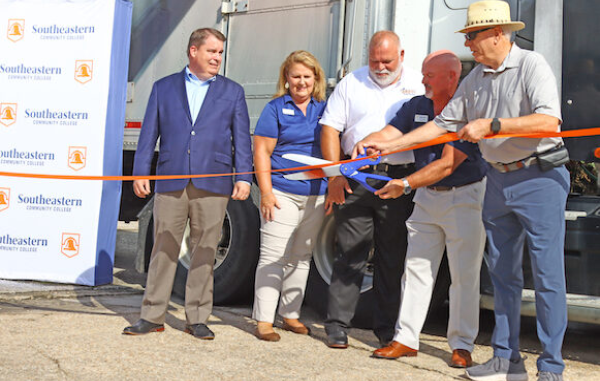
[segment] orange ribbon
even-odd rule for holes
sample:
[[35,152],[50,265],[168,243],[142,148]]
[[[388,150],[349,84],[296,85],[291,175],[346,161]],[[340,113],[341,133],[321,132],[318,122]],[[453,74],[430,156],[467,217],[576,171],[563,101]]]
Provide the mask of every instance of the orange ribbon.
[[[45,179],[74,180],[92,180],[115,181],[128,181],[145,179],[152,180],[182,179],[189,178],[205,178],[220,177],[268,172],[299,171],[311,170],[340,164],[360,160],[362,159],[352,159],[329,163],[309,166],[304,166],[266,171],[239,172],[235,173],[181,175],[119,176],[89,176],[67,175],[34,174],[5,172],[0,171],[0,176],[11,177]],[[564,138],[600,135],[600,128],[591,128],[587,129],[572,130],[553,133],[537,133],[507,134],[487,135],[485,139],[517,137],[528,138],[539,138],[560,137]],[[456,133],[447,133],[432,140],[403,149],[394,151],[384,155],[437,145],[459,140]],[[379,154],[368,156],[371,158],[379,156]]]

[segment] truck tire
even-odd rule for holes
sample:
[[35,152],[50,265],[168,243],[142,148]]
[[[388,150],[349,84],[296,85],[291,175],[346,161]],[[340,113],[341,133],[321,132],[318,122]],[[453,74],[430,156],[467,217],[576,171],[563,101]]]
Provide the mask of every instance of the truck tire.
[[[333,216],[327,216],[324,222],[313,252],[313,259],[308,280],[305,303],[312,308],[322,317],[326,317],[328,298],[328,289],[331,279],[335,250],[336,240]],[[353,319],[351,323],[354,328],[371,328],[373,323],[373,309],[374,305],[373,276],[371,266],[367,265],[361,289],[361,293]],[[430,304],[429,315],[436,314],[444,307],[448,296],[448,290],[450,283],[450,278],[446,256],[444,255]]]
[[[251,199],[242,201],[230,200],[228,204],[225,218],[222,229],[221,236],[217,249],[214,271],[214,304],[219,305],[250,301],[253,294],[254,277],[259,253],[259,233],[260,221],[257,209]],[[189,226],[185,232],[173,287],[173,293],[181,298],[185,298],[185,288],[189,263]],[[147,243],[153,243],[152,234],[153,229],[148,229],[148,236]],[[146,249],[148,258],[153,244],[147,244]]]

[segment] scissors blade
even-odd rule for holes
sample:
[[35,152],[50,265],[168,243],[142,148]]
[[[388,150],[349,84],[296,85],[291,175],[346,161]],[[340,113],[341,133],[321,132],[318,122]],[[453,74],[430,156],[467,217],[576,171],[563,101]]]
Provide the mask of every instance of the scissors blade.
[[[341,175],[340,168],[340,164],[338,164],[306,171],[289,174],[284,175],[284,178],[292,180],[308,180]],[[282,156],[285,159],[308,165],[317,165],[330,164],[334,162],[305,155],[289,153]]]
[[302,172],[298,172],[290,174],[285,174],[283,177],[289,180],[310,180],[323,178],[328,177],[322,170],[323,169],[314,169],[316,170],[311,170]]

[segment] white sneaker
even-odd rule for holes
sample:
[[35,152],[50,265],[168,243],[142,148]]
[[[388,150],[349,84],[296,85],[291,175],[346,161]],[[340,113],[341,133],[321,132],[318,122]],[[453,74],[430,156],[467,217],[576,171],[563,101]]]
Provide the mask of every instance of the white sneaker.
[[471,367],[466,370],[466,374],[469,379],[476,381],[528,381],[528,376],[525,367],[524,358],[520,358],[517,360],[509,360],[495,355],[492,359],[481,365]]

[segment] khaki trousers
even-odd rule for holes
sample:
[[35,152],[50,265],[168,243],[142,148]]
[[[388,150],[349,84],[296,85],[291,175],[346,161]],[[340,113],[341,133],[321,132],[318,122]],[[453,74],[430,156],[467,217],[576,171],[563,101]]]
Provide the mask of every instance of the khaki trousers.
[[418,188],[414,198],[415,206],[414,211],[406,223],[408,230],[408,248],[406,256],[405,270],[402,280],[402,291],[401,302],[394,340],[413,349],[419,350],[419,337],[426,317],[439,267],[446,247],[451,281],[449,292],[449,319],[447,333],[448,342],[451,349],[464,349],[472,352],[479,327],[479,302],[480,270],[485,242],[485,233],[482,220],[482,205],[487,181],[484,180],[447,191],[437,191],[426,188]]
[[185,303],[187,325],[206,323],[212,311],[213,299],[213,268],[215,260],[216,249],[219,239],[229,197],[195,188],[190,182],[184,190],[156,194],[154,204],[154,243],[147,278],[147,282],[141,309],[141,318],[156,324],[163,324],[171,294],[182,241],[188,219],[190,223],[190,246],[191,257],[186,286]]
[[297,195],[272,189],[282,208],[275,210],[274,220],[269,222],[262,220],[261,233],[261,251],[256,273],[253,318],[258,321],[273,323],[278,303],[280,315],[286,318],[295,319],[299,318],[309,272],[313,248],[324,218],[324,195],[318,196]]

